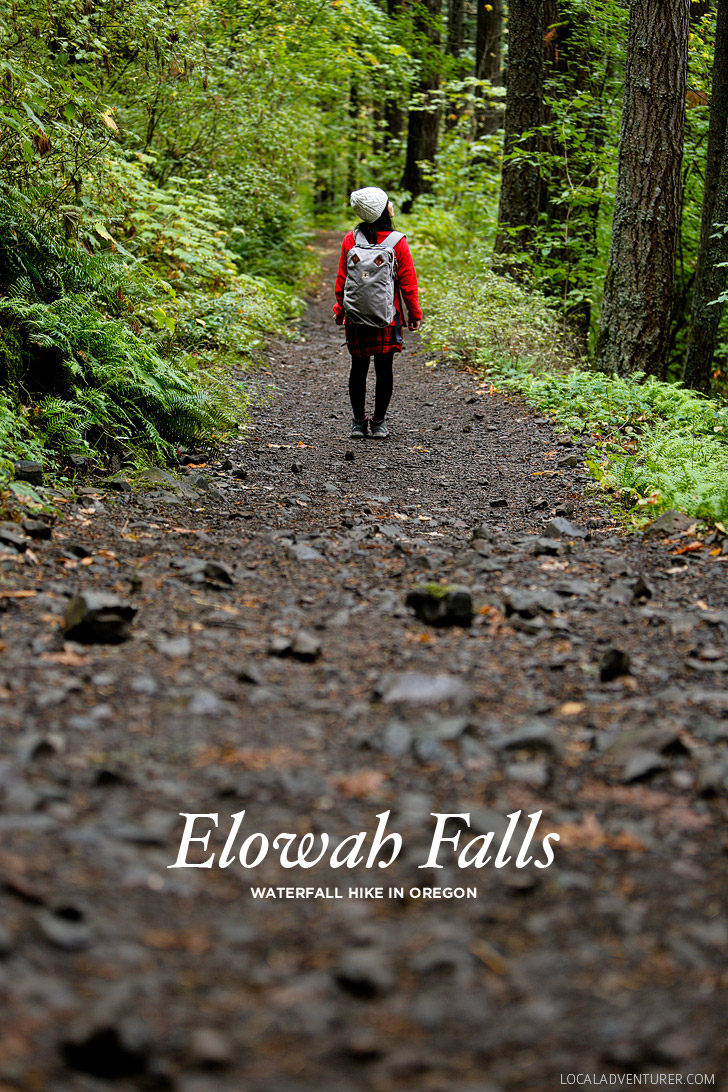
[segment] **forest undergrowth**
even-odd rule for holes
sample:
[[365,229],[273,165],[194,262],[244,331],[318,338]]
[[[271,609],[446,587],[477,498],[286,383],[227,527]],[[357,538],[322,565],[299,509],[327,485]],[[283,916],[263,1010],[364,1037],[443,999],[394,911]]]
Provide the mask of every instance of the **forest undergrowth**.
[[620,513],[629,510],[631,522],[640,527],[670,507],[710,523],[728,520],[728,407],[723,402],[700,395],[677,384],[638,374],[622,377],[597,371],[582,357],[549,298],[495,272],[487,248],[458,229],[458,222],[438,214],[429,218],[424,210],[409,218],[407,229],[413,240],[425,313],[424,338],[430,347],[476,368],[496,389],[513,391],[540,411],[552,417],[560,430],[592,444],[587,466],[597,485],[615,498]]

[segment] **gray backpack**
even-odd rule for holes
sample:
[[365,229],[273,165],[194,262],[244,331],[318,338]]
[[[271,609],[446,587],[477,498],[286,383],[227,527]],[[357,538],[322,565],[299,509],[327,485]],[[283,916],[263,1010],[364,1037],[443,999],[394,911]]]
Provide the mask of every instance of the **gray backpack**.
[[344,291],[343,305],[348,321],[358,324],[382,328],[390,325],[395,318],[396,262],[394,247],[404,236],[401,232],[392,231],[380,244],[370,244],[362,232],[356,231],[353,245],[347,256],[347,274]]

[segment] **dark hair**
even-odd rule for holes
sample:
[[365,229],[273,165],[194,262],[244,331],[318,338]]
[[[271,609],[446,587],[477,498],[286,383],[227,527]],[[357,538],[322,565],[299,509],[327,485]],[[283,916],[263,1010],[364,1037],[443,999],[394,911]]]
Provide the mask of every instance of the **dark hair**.
[[360,222],[355,230],[361,231],[371,245],[377,242],[377,233],[380,231],[393,231],[393,225],[389,210],[389,200],[384,209],[376,221],[372,223]]

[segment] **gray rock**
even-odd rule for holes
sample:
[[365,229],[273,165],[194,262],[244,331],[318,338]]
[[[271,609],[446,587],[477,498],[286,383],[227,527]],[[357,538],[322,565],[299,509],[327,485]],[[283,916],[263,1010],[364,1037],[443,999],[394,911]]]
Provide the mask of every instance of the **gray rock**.
[[242,682],[260,686],[264,684],[264,678],[260,669],[254,662],[249,661],[239,667],[235,672],[237,679]]
[[576,596],[582,598],[586,598],[596,592],[598,585],[592,581],[580,579],[562,579],[553,585],[553,589],[557,594],[565,597]]
[[610,648],[604,654],[601,659],[599,665],[600,679],[603,682],[608,682],[622,676],[629,675],[631,670],[631,660],[629,655],[622,650],[615,648]]
[[296,543],[286,545],[286,550],[288,555],[291,559],[299,562],[323,560],[323,554],[319,551],[312,547],[303,543]]
[[697,520],[673,509],[669,509],[652,522],[644,532],[644,537],[679,534],[687,530],[696,524]]
[[604,753],[616,757],[626,757],[634,753],[648,751],[660,753],[685,754],[685,748],[680,739],[679,729],[669,725],[657,725],[644,728],[628,729],[617,732],[608,742],[604,749]]
[[653,590],[642,575],[640,574],[632,587],[632,594],[634,602],[641,602],[653,598]]
[[710,797],[728,794],[728,757],[719,759],[715,759],[702,765],[698,777],[698,788],[701,795],[705,797]]
[[55,912],[45,909],[40,910],[36,915],[36,919],[41,931],[47,940],[56,947],[68,951],[78,951],[89,947],[91,940],[91,931],[82,914],[73,907],[64,907]]
[[312,662],[318,659],[321,654],[321,641],[311,632],[304,630],[300,630],[295,635],[291,645],[290,654],[297,659],[306,662]]
[[555,540],[543,537],[538,537],[533,544],[533,553],[537,556],[558,556],[562,551],[562,546]]
[[83,643],[116,644],[129,639],[131,623],[137,614],[137,609],[111,595],[100,593],[85,592],[74,596],[68,604],[64,613],[63,632],[68,639]]
[[156,680],[153,676],[146,674],[133,676],[129,684],[131,690],[135,693],[150,695],[157,693],[158,689],[158,684]]
[[503,592],[504,609],[506,618],[516,614],[525,619],[532,619],[545,614],[552,614],[560,610],[563,604],[559,595],[547,589],[521,590],[504,587]]
[[544,529],[544,537],[551,539],[558,539],[585,538],[587,532],[573,524],[567,519],[563,517],[556,517],[548,523]]
[[19,552],[25,552],[29,543],[29,539],[21,533],[19,528],[16,524],[5,522],[0,527],[0,542],[7,546],[11,547]]
[[413,733],[420,737],[428,737],[444,742],[451,742],[459,739],[468,731],[471,722],[467,716],[439,717],[430,715],[428,719],[411,726]]
[[186,482],[191,488],[207,491],[210,487],[209,479],[205,475],[198,471],[190,471],[185,478]]
[[469,704],[474,698],[473,691],[460,677],[444,673],[431,675],[417,672],[408,672],[402,674],[385,676],[378,685],[376,693],[387,704],[401,703],[420,705],[433,705],[446,702],[460,707]]
[[132,493],[132,487],[128,479],[120,473],[114,476],[105,480],[105,483],[109,489],[116,492],[127,493]]
[[157,651],[171,659],[175,658],[186,659],[191,655],[192,649],[190,638],[186,636],[180,636],[180,637],[168,639],[161,639],[156,642],[156,647]]
[[563,744],[554,727],[547,721],[536,719],[529,724],[492,740],[492,745],[498,750],[504,751],[515,750],[540,750],[548,752],[558,757],[563,753]]
[[400,758],[408,753],[412,744],[413,735],[410,727],[400,721],[395,720],[388,723],[385,728],[382,739],[382,749],[384,753],[394,758]]
[[558,460],[557,466],[560,468],[574,468],[580,465],[581,459],[576,455],[571,454]]
[[334,970],[334,979],[343,990],[359,998],[369,999],[388,995],[395,989],[396,981],[391,959],[386,953],[374,948],[366,948],[354,950],[346,954]]
[[5,958],[12,953],[14,946],[14,938],[8,929],[0,922],[0,958]]
[[204,689],[199,689],[191,698],[188,704],[188,712],[193,715],[202,716],[213,716],[217,715],[223,711],[225,707],[224,703],[214,692]]
[[434,583],[415,585],[406,595],[406,603],[421,621],[437,627],[456,626],[469,627],[472,622],[473,609],[471,592],[465,588]]
[[150,1059],[151,1045],[148,1026],[134,1011],[109,1011],[109,1007],[90,1005],[60,1044],[62,1055],[67,1065],[72,1069],[103,1079],[118,1079],[137,1076],[147,1071]]
[[159,467],[152,467],[139,473],[139,480],[150,484],[162,486],[167,490],[184,497],[191,499],[196,496],[196,491],[190,484],[179,480],[167,471]]
[[52,536],[52,529],[50,524],[43,520],[31,519],[25,519],[22,524],[23,529],[28,536],[39,541],[50,540]]
[[216,1029],[208,1027],[199,1027],[194,1029],[190,1037],[189,1050],[190,1059],[194,1064],[207,1069],[223,1069],[230,1065],[233,1059],[233,1053],[230,1041],[223,1033]]
[[192,559],[182,564],[179,573],[194,583],[207,583],[214,586],[219,586],[223,585],[230,586],[235,583],[235,579],[230,568],[222,562],[214,560]]
[[656,751],[635,751],[627,760],[625,764],[622,779],[625,783],[629,783],[646,779],[665,768],[666,762]]
[[19,460],[14,463],[14,470],[15,480],[25,482],[31,485],[42,486],[44,482],[44,473],[42,464],[38,462],[30,460]]
[[273,637],[268,648],[269,654],[281,657],[292,657],[305,662],[312,662],[319,658],[321,651],[321,642],[315,635],[305,630],[300,630],[293,637],[277,636]]
[[513,763],[506,766],[506,776],[511,780],[521,782],[535,788],[543,788],[548,785],[550,778],[550,772],[545,762],[535,761]]

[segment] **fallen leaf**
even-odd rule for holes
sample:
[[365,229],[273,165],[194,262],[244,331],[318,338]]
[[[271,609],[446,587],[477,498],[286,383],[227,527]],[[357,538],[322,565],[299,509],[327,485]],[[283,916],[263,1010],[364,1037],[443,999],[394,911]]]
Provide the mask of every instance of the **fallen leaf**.
[[577,715],[583,711],[586,706],[582,703],[573,701],[567,701],[559,708],[558,713],[563,716],[572,716]]
[[33,590],[0,590],[0,597],[5,598],[9,598],[22,599],[34,597],[39,593]]
[[379,770],[371,769],[364,769],[352,774],[343,774],[332,778],[332,782],[344,796],[351,798],[364,798],[378,793],[385,779],[385,774]]
[[469,950],[486,966],[497,975],[504,975],[508,968],[507,962],[503,955],[491,944],[483,938],[479,938],[471,943]]
[[56,664],[64,666],[81,666],[85,665],[87,661],[85,657],[70,649],[66,649],[61,652],[54,652],[42,653],[40,658],[43,662]]
[[671,552],[673,556],[675,556],[697,551],[705,548],[705,543],[699,540],[695,540]]
[[580,823],[569,823],[557,828],[554,832],[559,834],[561,848],[574,848],[595,850],[603,847],[607,841],[607,837],[596,816],[592,813],[588,813]]

